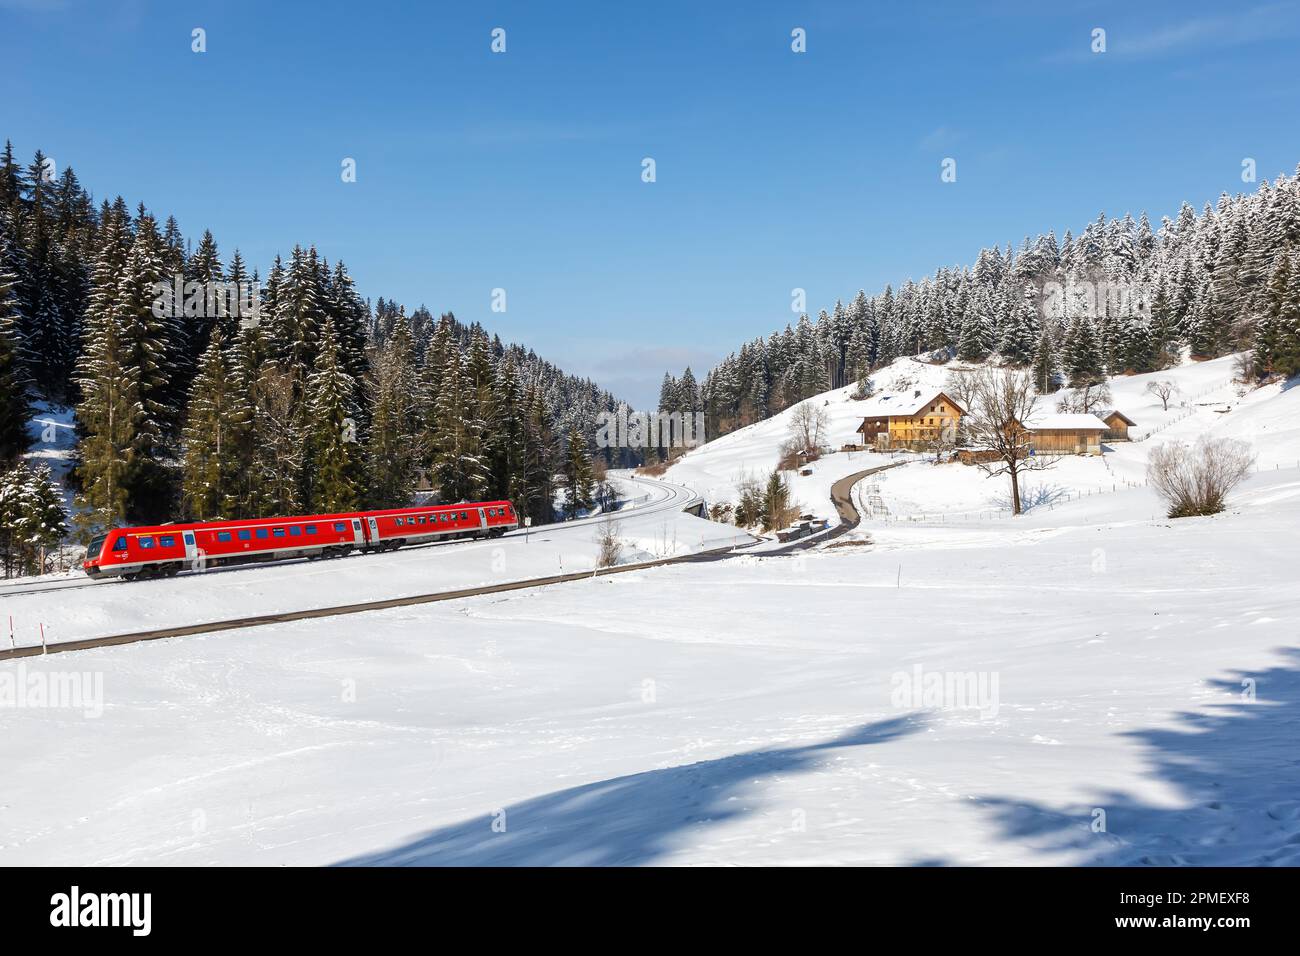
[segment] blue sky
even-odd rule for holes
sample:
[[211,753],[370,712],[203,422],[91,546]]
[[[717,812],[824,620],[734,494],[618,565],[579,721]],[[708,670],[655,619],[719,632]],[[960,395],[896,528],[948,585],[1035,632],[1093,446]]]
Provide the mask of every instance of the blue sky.
[[[235,247],[263,269],[275,253],[306,242],[348,263],[361,291],[475,320],[642,405],[654,401],[664,368],[703,370],[740,342],[791,321],[790,289],[804,288],[813,313],[843,297],[972,260],[980,246],[1083,225],[1099,212],[1162,215],[1242,189],[1241,160],[1256,159],[1260,178],[1293,171],[1300,156],[1299,2],[1261,3],[633,3],[147,2],[143,0],[0,0],[0,130],[26,159],[37,146],[74,168],[96,198],[118,194],[176,218],[189,236],[211,227],[226,258]],[[807,53],[791,52],[791,29],[807,31]],[[194,27],[206,29],[207,53],[190,51]],[[344,157],[357,160],[357,182],[340,181]],[[655,158],[657,182],[641,182],[642,158]],[[957,182],[939,180],[945,157],[957,160]],[[492,289],[506,289],[507,312],[491,312]],[[1092,30],[1106,29],[1106,53],[1091,53]],[[495,27],[506,30],[506,53],[489,50]]]

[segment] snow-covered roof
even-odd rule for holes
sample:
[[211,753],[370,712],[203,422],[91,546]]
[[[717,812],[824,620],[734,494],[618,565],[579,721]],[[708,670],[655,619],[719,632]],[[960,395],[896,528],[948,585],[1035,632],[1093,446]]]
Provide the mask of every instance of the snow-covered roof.
[[1103,431],[1108,430],[1108,426],[1094,414],[1066,413],[1035,414],[1024,426],[1031,431],[1044,430],[1096,430]]
[[899,392],[881,393],[867,399],[862,410],[865,417],[900,416],[910,416],[918,413],[932,402],[941,397],[961,411],[965,411],[959,404],[948,396],[941,389],[923,387]]
[[1117,409],[1113,408],[1095,410],[1091,413],[1100,419],[1104,420],[1117,415],[1130,426],[1137,424],[1132,419]]

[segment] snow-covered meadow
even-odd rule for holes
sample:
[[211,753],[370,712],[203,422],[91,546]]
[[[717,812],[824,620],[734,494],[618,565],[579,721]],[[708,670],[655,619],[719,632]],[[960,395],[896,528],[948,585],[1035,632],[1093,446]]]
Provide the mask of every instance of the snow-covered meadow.
[[[1015,520],[957,513],[1003,491],[976,468],[910,463],[864,481],[890,509],[826,549],[777,558],[752,554],[446,602],[0,663],[0,761],[9,769],[0,798],[0,864],[1300,864],[1300,652],[1294,640],[1300,600],[1284,547],[1300,524],[1296,391],[1274,385],[1238,396],[1226,360],[1175,369],[1186,404],[1154,409],[1141,377],[1113,382],[1115,405],[1157,435],[1033,475],[1066,488]],[[0,609],[50,622],[55,640],[440,590],[593,566],[598,521],[489,542],[456,544],[318,564],[298,563],[0,599]],[[1253,442],[1260,464],[1219,516],[1171,521],[1141,479],[1152,442],[1229,433]],[[690,552],[742,537],[678,510],[691,496],[665,484],[618,519],[630,559]],[[691,453],[666,476],[716,501],[738,466],[771,468],[786,430],[780,421],[754,426]],[[833,480],[882,461],[863,453],[824,457],[797,493],[824,498]],[[834,443],[856,427],[854,403],[827,397]],[[58,698],[68,685],[83,688],[90,699]]]
[[894,526],[888,546],[661,568],[525,592],[27,660],[26,671],[102,674],[103,716],[56,708],[0,710],[6,783],[0,802],[0,862],[61,864],[602,863],[1300,863],[1300,761],[1296,758],[1300,672],[1294,637],[1300,606],[1292,568],[1261,542],[1300,523],[1300,478],[1266,474],[1249,479],[1230,512],[1213,518],[1150,522],[1147,489],[1064,505],[1042,519],[970,529]]

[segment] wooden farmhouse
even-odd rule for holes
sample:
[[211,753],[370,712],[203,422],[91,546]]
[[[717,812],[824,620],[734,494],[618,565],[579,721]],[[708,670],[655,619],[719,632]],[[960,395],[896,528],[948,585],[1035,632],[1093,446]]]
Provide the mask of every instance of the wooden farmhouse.
[[940,439],[955,440],[958,425],[966,410],[957,402],[940,390],[930,388],[874,396],[867,401],[866,416],[858,430],[864,446],[882,450],[899,449],[924,450]]
[[1091,412],[1107,425],[1107,430],[1102,436],[1102,442],[1130,441],[1128,429],[1137,424],[1117,409],[1103,409]]

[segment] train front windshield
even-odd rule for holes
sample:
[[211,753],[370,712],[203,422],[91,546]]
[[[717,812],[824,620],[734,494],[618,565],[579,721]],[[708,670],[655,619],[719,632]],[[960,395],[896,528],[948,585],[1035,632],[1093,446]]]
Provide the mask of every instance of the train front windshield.
[[95,560],[100,554],[105,541],[108,535],[99,535],[92,538],[87,548],[86,557],[87,560]]

